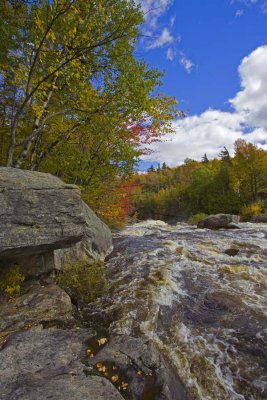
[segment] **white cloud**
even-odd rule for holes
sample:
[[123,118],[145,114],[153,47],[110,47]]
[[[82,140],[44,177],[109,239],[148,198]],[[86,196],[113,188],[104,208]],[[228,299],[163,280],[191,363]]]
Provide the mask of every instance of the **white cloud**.
[[183,52],[180,52],[180,57],[179,61],[181,65],[185,68],[186,72],[189,73],[191,72],[194,66],[194,63],[188,58],[186,56]]
[[175,23],[176,19],[176,18],[176,14],[172,16],[170,20],[170,24],[172,28]]
[[148,49],[152,49],[164,47],[164,46],[173,42],[174,40],[174,38],[168,29],[169,28],[164,28],[161,33],[160,36],[150,43],[147,47]]
[[267,46],[261,46],[254,51],[248,56],[243,59],[238,69],[241,82],[241,89],[230,102],[234,108],[233,112],[224,112],[220,110],[209,109],[199,115],[195,115],[187,117],[182,120],[174,121],[173,126],[176,134],[167,136],[164,142],[154,144],[152,149],[156,152],[148,157],[161,163],[165,161],[169,166],[174,166],[182,162],[187,157],[200,160],[206,152],[209,158],[216,157],[222,148],[226,146],[231,153],[233,153],[233,144],[236,139],[241,138],[259,145],[267,150]]
[[159,17],[161,17],[167,10],[170,7],[174,0],[136,0],[136,2],[140,4],[145,18],[146,23],[152,27],[156,27]]
[[252,126],[259,127],[267,127],[267,45],[258,48],[249,55],[243,59],[238,69],[241,81],[241,86],[242,90],[238,92],[236,96],[232,99],[230,101],[236,111],[246,113],[246,123]]
[[176,53],[175,49],[174,49],[170,47],[171,48],[168,48],[166,53],[166,57],[169,61],[173,61],[176,57],[177,53]]
[[235,14],[236,17],[240,17],[244,15],[244,10],[237,10]]

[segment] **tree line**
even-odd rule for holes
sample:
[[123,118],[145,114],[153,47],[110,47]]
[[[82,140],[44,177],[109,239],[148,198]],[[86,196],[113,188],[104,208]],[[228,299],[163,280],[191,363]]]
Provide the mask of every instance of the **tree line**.
[[248,219],[252,213],[265,212],[267,195],[267,152],[242,139],[238,139],[234,145],[235,152],[233,158],[225,147],[215,159],[209,160],[205,153],[201,162],[190,159],[185,159],[184,164],[175,168],[168,168],[165,163],[157,168],[150,167],[147,173],[134,176],[134,188],[132,192],[132,213],[138,219],[157,218],[166,220],[173,219],[185,220],[196,215],[223,213],[241,214]]

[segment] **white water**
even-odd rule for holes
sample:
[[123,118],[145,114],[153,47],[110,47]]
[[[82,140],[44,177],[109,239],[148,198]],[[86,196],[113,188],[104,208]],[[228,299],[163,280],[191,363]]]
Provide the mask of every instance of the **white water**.
[[[239,224],[243,229],[236,231],[217,231],[201,230],[185,225],[170,226],[161,221],[147,221],[128,227],[115,238],[116,253],[109,262],[111,285],[111,300],[105,306],[109,312],[113,312],[116,316],[111,329],[117,333],[136,334],[144,334],[156,343],[163,353],[171,360],[188,391],[190,399],[212,400],[217,399],[250,400],[267,399],[267,257],[267,226],[263,224]],[[223,252],[230,248],[236,248],[240,252],[233,258]]]

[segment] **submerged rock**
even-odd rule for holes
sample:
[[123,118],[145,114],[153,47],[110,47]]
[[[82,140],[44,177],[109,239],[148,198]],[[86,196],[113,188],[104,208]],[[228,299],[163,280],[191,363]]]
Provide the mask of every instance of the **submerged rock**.
[[239,229],[239,227],[235,224],[238,224],[240,219],[241,218],[237,215],[225,214],[218,214],[214,215],[211,215],[205,218],[199,222],[198,223],[197,227],[203,229],[205,228],[215,230],[224,228],[225,229]]
[[227,249],[223,252],[226,254],[233,257],[237,255],[239,253],[239,249],[235,248],[230,248],[228,249]]
[[108,371],[109,378],[113,381],[115,386],[122,389],[128,399],[134,400],[138,400],[142,399],[147,400],[173,400],[186,400],[187,396],[184,388],[178,376],[174,373],[170,364],[157,349],[155,345],[144,337],[134,337],[127,335],[116,335],[111,338],[110,342],[99,351],[96,356],[90,359],[89,364],[101,373],[101,371]]

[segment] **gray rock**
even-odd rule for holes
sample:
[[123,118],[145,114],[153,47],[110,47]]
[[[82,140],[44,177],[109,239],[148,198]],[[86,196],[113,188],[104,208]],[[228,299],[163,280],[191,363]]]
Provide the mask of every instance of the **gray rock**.
[[59,179],[49,174],[9,168],[0,168],[0,222],[1,226],[0,237],[0,258],[6,258],[45,253],[59,248],[66,247],[81,240],[83,236],[85,222],[79,188],[75,186],[65,184]]
[[83,201],[83,214],[85,218],[86,222],[85,228],[84,235],[81,241],[75,244],[68,249],[60,250],[59,253],[60,254],[62,263],[68,264],[74,262],[78,260],[80,261],[89,262],[93,260],[103,260],[109,254],[110,254],[113,248],[112,243],[112,235],[110,230],[95,214]]
[[198,222],[197,227],[202,229],[206,228],[215,230],[223,228],[226,229],[239,229],[239,227],[235,224],[238,224],[240,219],[241,218],[237,215],[225,214],[218,214],[214,215],[211,215]]
[[257,215],[253,215],[251,218],[251,222],[256,223],[267,223],[267,214],[255,214]]
[[[93,212],[82,200],[79,188],[73,185],[66,184],[56,177],[49,174],[11,168],[0,167],[0,263],[2,268],[11,266],[19,263],[23,274],[29,277],[34,277],[49,273],[61,267],[61,261],[66,262],[85,261],[103,259],[112,249],[112,239],[110,230]],[[71,248],[65,252],[60,249]]]
[[50,284],[46,286],[42,286],[39,282],[29,282],[23,289],[23,294],[17,298],[12,303],[0,302],[0,331],[4,331],[9,332],[31,326],[37,324],[42,321],[57,321],[69,319],[71,318],[72,306],[70,298],[64,290],[54,284]]
[[90,359],[89,363],[94,366],[101,364],[107,366],[112,375],[119,376],[115,384],[119,388],[124,380],[128,385],[127,389],[125,392],[126,398],[133,400],[145,399],[172,400],[186,400],[187,396],[186,392],[179,378],[172,368],[170,364],[151,342],[143,337],[134,337],[126,335],[118,335],[111,338],[110,342],[99,351],[96,356]]
[[122,396],[107,379],[96,376],[86,376],[84,372],[84,364],[80,361],[85,357],[86,342],[92,335],[90,331],[84,329],[72,330],[48,329],[44,330],[35,328],[16,334],[10,337],[5,345],[0,352],[0,363],[1,367],[0,382],[0,400],[57,400],[61,399],[68,400],[123,400]]
[[230,248],[228,249],[227,249],[223,252],[226,254],[232,257],[236,256],[239,252],[240,250],[236,248]]

